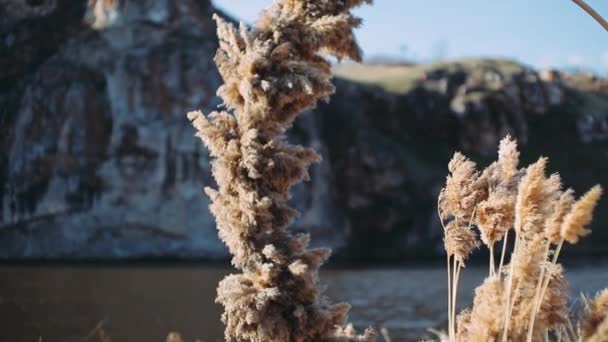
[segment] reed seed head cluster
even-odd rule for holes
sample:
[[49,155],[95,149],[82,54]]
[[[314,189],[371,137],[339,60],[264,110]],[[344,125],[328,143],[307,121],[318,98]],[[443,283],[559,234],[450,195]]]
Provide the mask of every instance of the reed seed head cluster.
[[595,342],[604,341],[608,341],[608,289],[605,289],[598,294],[587,306],[584,312],[581,327],[581,338],[586,341]]
[[[449,175],[438,199],[438,210],[444,230],[445,249],[448,257],[448,338],[449,342],[480,341],[545,341],[552,337],[561,341],[608,341],[608,292],[604,291],[590,304],[580,320],[578,330],[572,327],[568,306],[568,288],[563,268],[557,261],[564,242],[575,244],[590,232],[588,228],[595,208],[602,194],[602,189],[598,184],[576,200],[572,189],[563,189],[560,174],[546,175],[548,158],[541,158],[527,167],[519,167],[519,154],[516,141],[507,135],[500,143],[497,160],[482,171],[477,171],[476,164],[457,152],[448,165]],[[488,278],[476,289],[473,305],[456,315],[456,301],[459,277],[467,257],[481,244],[490,250]],[[499,242],[502,246],[499,261],[495,260],[494,248]],[[511,251],[508,241],[509,235],[513,238]]]
[[289,233],[288,227],[298,213],[288,204],[290,187],[308,177],[308,166],[322,159],[313,149],[289,144],[283,135],[299,113],[316,105],[318,100],[327,100],[334,91],[331,81],[331,64],[320,54],[325,53],[343,59],[361,60],[361,52],[354,38],[353,29],[361,24],[361,20],[350,13],[352,9],[371,0],[277,0],[263,12],[253,29],[241,24],[239,28],[215,15],[220,46],[214,59],[225,84],[217,90],[226,110],[206,114],[191,112],[188,116],[213,158],[212,168],[218,187],[204,189],[211,199],[210,209],[216,218],[219,235],[233,256],[232,262],[242,273],[228,276],[219,284],[217,302],[224,306],[225,339],[229,341],[298,341],[370,341],[375,336],[370,329],[360,336],[346,323],[349,304],[331,304],[322,296],[318,284],[318,269],[330,256],[329,249],[307,249],[309,235]]

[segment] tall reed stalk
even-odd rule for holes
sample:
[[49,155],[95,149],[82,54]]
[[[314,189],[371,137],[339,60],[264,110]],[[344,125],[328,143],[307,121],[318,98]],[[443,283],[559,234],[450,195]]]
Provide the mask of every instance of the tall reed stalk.
[[371,341],[375,337],[371,329],[358,336],[346,322],[349,305],[345,303],[331,304],[322,296],[318,284],[318,269],[330,256],[330,249],[306,249],[310,238],[307,234],[291,234],[288,227],[298,213],[288,205],[290,187],[308,177],[308,166],[322,159],[313,149],[288,144],[284,134],[299,113],[315,106],[318,100],[327,100],[334,91],[331,81],[331,65],[320,53],[328,53],[339,59],[348,58],[359,61],[362,55],[352,32],[362,21],[351,14],[351,9],[372,0],[276,0],[261,16],[251,30],[243,24],[238,28],[215,15],[220,46],[215,59],[224,83],[218,90],[226,110],[205,115],[198,111],[187,114],[213,157],[212,166],[218,189],[204,189],[211,199],[210,209],[216,218],[220,238],[225,242],[233,256],[232,264],[243,273],[228,276],[219,284],[217,302],[224,306],[225,339],[229,341],[281,342],[328,341]]
[[[445,235],[445,247],[448,258],[448,338],[449,342],[488,341],[546,341],[552,338],[561,341],[608,341],[608,289],[599,295],[588,308],[580,321],[578,330],[572,325],[567,304],[568,294],[562,266],[557,261],[565,242],[574,244],[591,232],[586,228],[591,221],[593,211],[603,193],[599,184],[575,201],[572,189],[563,190],[561,179],[557,173],[547,177],[545,171],[548,160],[544,157],[526,168],[519,168],[519,154],[515,140],[508,136],[500,142],[498,160],[482,171],[477,171],[475,163],[456,152],[448,167],[450,173],[439,196],[438,209]],[[476,290],[473,306],[456,315],[456,299],[460,271],[467,257],[482,243],[490,250],[488,277]],[[502,239],[502,249],[499,264],[495,269],[494,246]],[[508,253],[507,237],[512,229],[515,238],[512,250]],[[505,265],[506,254],[510,254],[509,263]]]

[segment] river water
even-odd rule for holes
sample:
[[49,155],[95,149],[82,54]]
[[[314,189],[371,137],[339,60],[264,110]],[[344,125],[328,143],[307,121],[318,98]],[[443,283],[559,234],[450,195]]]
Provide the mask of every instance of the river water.
[[[89,266],[68,267],[48,266],[0,266],[0,342],[65,342],[80,341],[145,342],[164,341],[169,332],[180,332],[184,342],[208,342],[223,341],[223,329],[220,319],[221,307],[214,303],[216,283],[231,270],[227,268],[203,266]],[[352,305],[351,320],[358,327],[373,326],[386,332],[392,341],[413,341],[433,338],[427,328],[441,328],[446,320],[446,272],[442,267],[396,268],[332,269],[321,272],[321,280],[327,287],[326,294],[334,301],[349,301]],[[608,266],[579,267],[567,269],[574,299],[581,291],[590,294],[608,285]],[[459,301],[462,308],[471,302],[473,289],[485,277],[486,269],[469,267],[463,271]]]

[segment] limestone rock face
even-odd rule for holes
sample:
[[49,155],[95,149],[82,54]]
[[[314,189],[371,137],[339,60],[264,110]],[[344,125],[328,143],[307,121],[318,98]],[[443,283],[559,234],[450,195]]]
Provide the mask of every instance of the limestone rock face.
[[[0,61],[8,67],[1,70],[2,145],[0,219],[0,255],[5,257],[46,258],[66,257],[85,258],[142,257],[222,257],[228,254],[216,236],[215,221],[207,209],[208,201],[201,188],[213,182],[207,151],[197,138],[184,113],[195,109],[212,110],[220,103],[214,92],[221,83],[213,59],[218,45],[212,15],[215,10],[207,0],[50,1],[30,2],[3,0],[0,7],[10,15],[2,18],[2,37],[8,49]],[[315,231],[322,243],[335,245],[344,240],[330,225],[339,223],[331,211],[331,188],[325,183],[329,163],[313,170],[316,180],[297,189],[294,203],[304,213],[295,229]],[[308,115],[294,132],[294,138],[323,149],[312,115]]]
[[[220,104],[215,92],[221,80],[212,60],[218,45],[211,14],[216,11],[208,0],[0,0],[0,258],[122,258],[155,257],[222,258],[228,253],[219,240],[202,187],[213,184],[207,151],[195,135],[184,113],[198,108],[208,113]],[[436,197],[447,172],[447,162],[456,148],[479,160],[490,157],[503,134],[510,133],[523,143],[524,156],[547,155],[568,184],[580,189],[596,183],[608,184],[608,82],[589,75],[568,75],[557,72],[539,73],[512,62],[485,60],[391,69],[388,74],[373,66],[338,70],[337,91],[331,102],[299,117],[289,134],[292,141],[316,148],[325,160],[311,169],[311,181],[293,188],[293,205],[302,213],[292,229],[312,232],[314,244],[335,247],[341,256],[370,260],[414,256],[434,256],[441,253],[441,232],[435,209]],[[608,239],[599,228],[585,250],[602,250]],[[604,210],[595,221],[600,224],[608,218]]]
[[[511,61],[499,60],[465,60],[447,63],[407,66],[343,66],[336,69],[337,74],[348,79],[338,83],[338,90],[331,103],[321,108],[319,117],[324,123],[323,140],[327,143],[339,197],[337,206],[345,210],[352,234],[348,244],[348,255],[359,258],[430,257],[442,253],[442,229],[437,218],[436,205],[437,195],[445,180],[448,162],[456,150],[461,151],[484,167],[493,159],[499,142],[507,133],[516,137],[521,145],[522,163],[527,164],[542,155],[549,157],[549,172],[560,172],[566,186],[582,191],[597,183],[608,184],[608,81],[590,75],[561,73],[557,71],[539,72]],[[605,198],[595,214],[593,239],[582,239],[581,244],[568,252],[584,254],[605,254],[608,235],[603,226],[608,218],[608,211],[602,208]]]
[[[57,44],[56,51],[37,67],[27,68],[1,98],[6,101],[7,121],[2,130],[10,129],[10,136],[4,135],[3,154],[9,160],[3,165],[4,185],[2,197],[2,254],[7,256],[46,257],[76,256],[81,257],[220,253],[222,246],[210,237],[214,235],[213,221],[200,190],[211,179],[205,151],[192,138],[192,132],[184,115],[187,110],[200,107],[209,108],[217,104],[214,93],[219,81],[212,59],[216,47],[211,5],[204,1],[133,1],[120,3],[114,11],[112,26],[99,30],[92,29],[84,12],[72,23],[80,28]],[[26,20],[51,20],[45,15]],[[45,32],[31,32],[43,39]],[[15,26],[25,25],[22,18]],[[62,26],[61,17],[54,24]]]

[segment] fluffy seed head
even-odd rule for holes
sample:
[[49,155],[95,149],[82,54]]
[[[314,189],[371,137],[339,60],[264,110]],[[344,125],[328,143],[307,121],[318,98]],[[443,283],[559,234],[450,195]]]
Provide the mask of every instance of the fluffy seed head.
[[519,185],[515,209],[515,219],[514,226],[516,231],[523,236],[531,236],[543,231],[544,225],[544,219],[546,214],[550,208],[550,204],[547,200],[549,190],[554,183],[550,178],[549,182],[545,177],[545,170],[547,162],[547,158],[540,158],[537,162],[529,166]]
[[545,231],[550,242],[554,244],[558,244],[561,239],[561,227],[565,217],[570,211],[574,202],[574,192],[572,189],[568,189],[560,194],[560,196],[556,203],[555,203],[553,211],[546,221],[545,226]]
[[470,220],[475,206],[481,198],[482,193],[476,183],[480,175],[476,170],[476,164],[465,157],[462,153],[456,152],[447,167],[450,173],[446,180],[446,185],[442,192],[439,201],[439,207],[441,215],[444,220],[451,217],[464,221]]
[[501,334],[502,330],[502,322],[499,317],[504,311],[505,305],[504,301],[505,295],[505,287],[502,279],[498,276],[493,276],[485,279],[484,283],[475,290],[475,296],[473,306],[468,321],[463,321],[464,325],[462,329],[467,331],[459,334],[466,336],[462,341],[480,342],[491,341],[497,341]]
[[464,262],[475,249],[479,247],[479,242],[475,233],[473,230],[454,220],[449,222],[446,226],[444,238],[444,247],[449,257],[450,256],[454,256],[459,261],[464,264]]
[[476,209],[475,222],[480,230],[482,242],[487,246],[493,246],[496,242],[501,240],[509,229],[513,226],[514,222],[515,196],[504,192],[491,192],[487,200],[481,202]]
[[320,161],[320,156],[312,149],[289,144],[283,136],[299,113],[316,105],[319,100],[326,100],[335,91],[331,81],[331,64],[321,54],[328,53],[339,59],[346,58],[360,60],[361,54],[352,31],[362,22],[349,10],[369,0],[276,0],[262,15],[252,30],[242,23],[239,27],[215,15],[219,45],[215,60],[224,83],[217,91],[226,110],[205,115],[199,112],[188,113],[188,117],[213,157],[212,168],[219,189],[205,189],[211,200],[210,208],[217,221],[218,233],[233,256],[232,263],[244,273],[226,277],[218,288],[217,302],[224,306],[225,340],[230,341],[282,342],[287,341],[369,341],[372,337],[371,332],[358,337],[351,328],[344,328],[349,305],[343,304],[330,305],[322,295],[318,285],[318,269],[329,256],[328,249],[306,249],[308,236],[291,234],[288,227],[298,214],[289,204],[290,187],[308,178],[308,169],[311,163]]
[[[445,248],[448,254],[462,262],[479,244],[475,235],[467,226],[471,223],[479,227],[482,242],[490,247],[503,238],[512,226],[516,231],[516,247],[510,258],[510,264],[501,269],[496,275],[492,273],[476,291],[473,307],[464,311],[458,317],[454,341],[500,341],[504,332],[508,341],[526,341],[529,336],[532,341],[543,341],[548,331],[562,327],[569,321],[567,304],[568,290],[561,265],[547,260],[553,251],[550,247],[565,240],[574,243],[588,232],[585,227],[590,223],[593,210],[600,198],[602,189],[597,185],[575,202],[572,189],[562,190],[561,178],[558,173],[545,177],[547,158],[542,158],[526,168],[517,170],[519,155],[515,141],[508,136],[501,141],[498,160],[480,173],[476,171],[475,164],[457,152],[449,165],[450,174],[439,199],[439,207],[442,219],[453,218],[445,227]],[[592,303],[582,319],[583,338],[585,342],[608,341],[608,289]]]
[[590,230],[586,229],[586,226],[591,222],[593,211],[599,200],[602,194],[602,186],[596,185],[573,204],[571,210],[564,218],[561,228],[561,237],[572,244],[577,243],[580,237],[584,237],[590,233]]
[[[592,301],[586,309],[581,320],[581,337],[586,340],[601,332],[599,328],[603,324],[608,328],[608,304],[608,288],[600,292]],[[608,338],[608,334],[603,336]],[[608,329],[604,332],[608,333]]]
[[498,163],[500,170],[500,176],[503,181],[508,181],[515,175],[518,170],[519,158],[520,153],[517,149],[517,142],[509,135],[508,135],[500,141],[498,155]]

